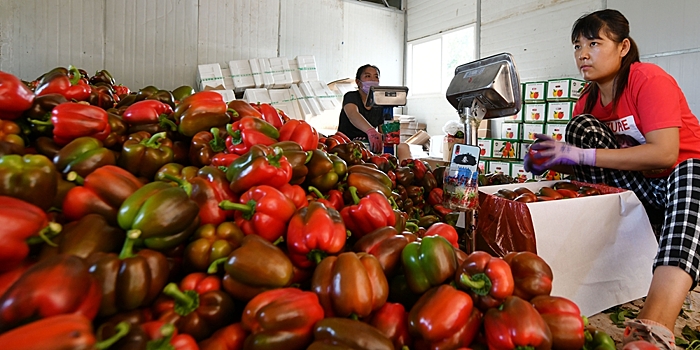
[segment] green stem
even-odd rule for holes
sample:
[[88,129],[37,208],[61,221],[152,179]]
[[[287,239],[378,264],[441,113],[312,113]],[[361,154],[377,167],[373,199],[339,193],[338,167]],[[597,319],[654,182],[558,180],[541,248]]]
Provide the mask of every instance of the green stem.
[[66,180],[70,182],[74,182],[79,185],[83,185],[84,183],[84,178],[74,171],[72,171],[68,173],[66,177]]
[[317,196],[318,199],[322,199],[326,198],[317,188],[313,186],[309,186],[307,190]]
[[305,160],[304,164],[306,164],[311,160],[313,155],[313,151],[308,151],[306,152],[307,156]]
[[119,259],[124,259],[129,258],[134,256],[133,250],[135,242],[141,234],[141,230],[134,229],[127,231],[127,232],[123,247],[119,255]]
[[225,139],[223,139],[220,135],[219,129],[217,128],[211,128],[210,132],[212,133],[213,137],[213,138],[209,143],[209,144],[211,148],[215,153],[219,153],[224,151],[226,147],[225,146]]
[[279,238],[274,241],[276,242],[272,242],[274,243],[272,244],[276,246],[284,242],[284,238],[285,237],[281,236]]
[[208,274],[216,274],[218,271],[218,266],[226,262],[228,258],[229,257],[222,257],[224,258],[220,258],[213,261],[208,268],[207,271]]
[[107,339],[101,341],[95,344],[94,348],[99,350],[106,349],[110,347],[129,333],[130,328],[130,324],[126,321],[122,321],[115,326],[116,333],[111,337]]
[[62,231],[62,226],[58,223],[54,222],[50,222],[48,226],[39,231],[37,236],[33,236],[26,239],[25,242],[30,245],[41,243],[45,243],[53,247],[57,247],[58,245],[50,240]]
[[73,76],[70,80],[71,86],[73,86],[79,83],[82,77],[79,70],[75,67],[71,65],[70,65],[67,72],[72,73]]
[[168,118],[166,114],[161,114],[159,117],[159,125],[162,127],[171,131],[175,131],[177,130],[177,126],[173,121]]
[[316,265],[320,264],[321,261],[327,256],[326,252],[323,251],[318,249],[312,249],[307,255],[307,259],[312,262]]
[[191,196],[192,190],[192,184],[187,181],[187,180],[179,178],[170,174],[165,173],[160,176],[164,179],[177,183],[180,188],[181,188],[187,193],[188,197]]
[[353,200],[354,204],[359,204],[360,200],[360,199],[357,192],[357,188],[353,186],[350,186],[349,189],[351,196]]
[[196,291],[192,290],[181,291],[178,287],[176,283],[171,282],[164,288],[163,293],[171,297],[175,300],[175,312],[182,316],[185,316],[196,310],[199,306],[199,295]]
[[417,232],[420,228],[416,223],[412,222],[407,222],[405,226],[405,230],[406,228],[409,232],[413,232],[413,233]]
[[461,286],[466,287],[471,289],[475,294],[483,296],[488,295],[491,288],[492,284],[489,278],[483,273],[479,273],[470,277],[467,273],[461,273],[459,281]]
[[239,114],[237,111],[231,108],[228,108],[226,112],[229,113],[231,113],[233,119],[238,118]]
[[33,119],[28,119],[26,120],[33,124],[47,126],[52,126],[53,124],[50,120],[46,121],[39,120]]
[[219,203],[219,207],[224,210],[237,210],[242,212],[245,219],[248,220],[254,215],[256,202],[252,200],[245,204],[236,203],[228,200],[224,200]]
[[161,132],[154,134],[147,140],[143,140],[139,143],[147,147],[152,148],[156,148],[160,147],[160,143],[159,140],[166,137],[166,132]]
[[389,196],[388,199],[392,207],[392,209],[399,209],[399,207],[395,200],[392,196]]

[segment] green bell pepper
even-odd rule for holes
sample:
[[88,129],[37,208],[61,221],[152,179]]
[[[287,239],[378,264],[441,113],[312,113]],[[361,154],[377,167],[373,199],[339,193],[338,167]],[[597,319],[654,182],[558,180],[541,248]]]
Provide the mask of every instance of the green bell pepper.
[[306,177],[305,187],[312,186],[324,193],[334,188],[337,183],[344,177],[347,171],[347,164],[339,157],[335,155],[330,155],[322,150],[313,150],[311,158],[307,164],[308,173]]
[[415,293],[424,293],[429,289],[440,284],[453,277],[458,266],[455,250],[452,245],[444,237],[438,236],[428,236],[422,238],[421,242],[413,242],[406,245],[402,252],[402,262],[407,282],[410,289]]
[[3,195],[21,199],[37,206],[44,210],[49,209],[57,192],[57,185],[58,181],[54,164],[46,157],[42,155],[5,155],[0,158],[0,195]]
[[84,136],[75,139],[71,141],[60,150],[53,159],[53,161],[58,171],[64,174],[74,171],[82,177],[85,177],[98,168],[105,165],[116,165],[116,157],[114,152],[104,147],[102,142],[94,137]]
[[166,133],[162,132],[152,135],[145,131],[140,131],[129,135],[128,139],[123,143],[121,155],[119,159],[119,165],[134,175],[143,177],[149,180],[153,179],[159,169],[166,164],[173,162],[174,158],[174,153],[172,149],[172,141],[165,137]]

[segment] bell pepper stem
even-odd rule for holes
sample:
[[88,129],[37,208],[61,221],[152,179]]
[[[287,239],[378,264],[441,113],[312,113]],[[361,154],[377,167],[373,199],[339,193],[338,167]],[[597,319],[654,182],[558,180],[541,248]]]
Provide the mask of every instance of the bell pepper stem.
[[84,178],[74,171],[72,171],[67,174],[66,179],[67,181],[74,182],[79,185],[83,185],[84,183]]
[[163,293],[171,297],[175,300],[175,304],[174,309],[178,315],[185,316],[196,310],[199,306],[199,294],[193,290],[189,290],[181,291],[178,287],[176,283],[171,282],[164,288]]
[[277,246],[278,245],[284,242],[284,237],[280,236],[282,237],[280,237],[273,242],[273,245]]
[[213,138],[209,143],[209,144],[211,148],[215,153],[219,153],[224,151],[226,149],[225,140],[220,135],[219,129],[214,127],[215,128],[211,128],[210,132],[212,133]]
[[274,147],[273,152],[273,154],[267,156],[267,161],[268,159],[269,164],[277,168],[281,168],[280,159],[284,156],[283,151],[284,150],[280,147]]
[[461,286],[464,287],[470,288],[475,294],[483,296],[488,295],[492,285],[492,283],[487,275],[481,272],[470,277],[467,273],[461,273],[459,280]]
[[312,151],[308,151],[306,152],[307,156],[305,160],[304,164],[306,164],[312,159],[313,153]]
[[148,140],[144,140],[139,143],[143,145],[150,148],[156,148],[160,147],[160,139],[165,138],[166,136],[166,132],[158,132],[160,133],[153,134]]
[[30,245],[41,243],[45,243],[53,247],[59,246],[50,239],[54,237],[62,230],[62,226],[58,223],[54,222],[50,222],[48,226],[44,228],[40,231],[37,236],[33,236],[26,239],[25,242]]
[[158,119],[159,119],[159,125],[164,128],[173,131],[177,130],[177,126],[172,120],[168,119],[166,114],[161,114]]
[[395,200],[392,196],[389,196],[388,199],[392,207],[392,209],[399,209],[399,207]]
[[316,265],[320,264],[320,263],[327,255],[324,251],[317,249],[312,249],[307,255],[307,259],[312,262]]
[[192,190],[192,184],[187,181],[187,180],[179,178],[170,174],[162,174],[162,178],[174,182],[186,192],[188,196],[191,196]]
[[245,219],[248,220],[254,215],[256,202],[252,200],[245,204],[235,203],[228,200],[224,200],[219,203],[219,207],[224,210],[237,210],[242,212]]
[[72,73],[72,77],[70,79],[71,86],[78,84],[80,82],[81,76],[80,71],[75,67],[71,65],[70,65],[67,72]]
[[127,335],[130,329],[130,325],[127,321],[122,321],[115,326],[116,333],[111,337],[103,340],[95,344],[93,348],[100,350],[107,349],[122,338]]
[[208,274],[216,274],[218,271],[218,266],[224,263],[225,263],[228,258],[229,257],[222,257],[224,258],[220,258],[213,261],[208,268],[207,271]]
[[357,192],[357,188],[353,186],[350,186],[348,190],[349,190],[354,204],[359,204],[360,200],[360,199]]
[[46,121],[33,119],[28,119],[26,120],[33,124],[45,126],[52,126],[53,124],[50,120]]
[[309,186],[307,190],[317,196],[318,199],[322,199],[326,198],[317,188],[313,186]]
[[413,232],[413,233],[417,232],[420,228],[416,223],[410,221],[406,223],[405,227],[409,232]]
[[123,247],[119,255],[119,259],[124,259],[129,258],[134,256],[133,249],[135,243],[141,234],[141,230],[134,229],[127,231],[127,232]]
[[226,112],[231,114],[233,119],[238,118],[239,114],[237,111],[231,108],[227,108],[227,110]]
[[170,343],[173,337],[175,330],[175,326],[170,323],[165,323],[159,330],[162,336],[162,338],[155,339],[148,342],[146,349],[150,350],[153,349],[158,350],[165,349],[169,350],[174,348]]

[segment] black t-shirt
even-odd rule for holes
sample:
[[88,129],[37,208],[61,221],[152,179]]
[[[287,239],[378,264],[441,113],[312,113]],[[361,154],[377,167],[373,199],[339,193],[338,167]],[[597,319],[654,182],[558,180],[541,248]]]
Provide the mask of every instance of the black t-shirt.
[[[372,126],[376,127],[383,124],[383,107],[375,106],[368,110],[364,107],[364,103],[362,99],[359,91],[352,91],[345,94],[342,105],[344,106],[349,103],[355,104],[357,106],[360,113]],[[364,131],[357,128],[351,123],[343,108],[340,111],[338,130],[347,136],[351,139],[367,139],[366,133]]]

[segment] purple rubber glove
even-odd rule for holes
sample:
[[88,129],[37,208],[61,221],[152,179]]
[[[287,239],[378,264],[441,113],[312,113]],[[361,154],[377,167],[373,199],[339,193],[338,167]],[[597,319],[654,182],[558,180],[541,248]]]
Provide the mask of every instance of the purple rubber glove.
[[[536,175],[540,175],[545,171],[550,168],[557,165],[582,165],[595,166],[596,149],[583,149],[561,142],[554,141],[551,137],[541,134],[536,134],[537,141],[530,148],[535,151],[533,156],[529,152],[524,158],[524,166],[526,171],[529,171]],[[546,161],[542,162],[543,157]]]
[[366,135],[367,133],[368,140],[370,144],[370,150],[374,153],[383,153],[383,149],[382,136],[375,128],[370,128],[365,131]]

